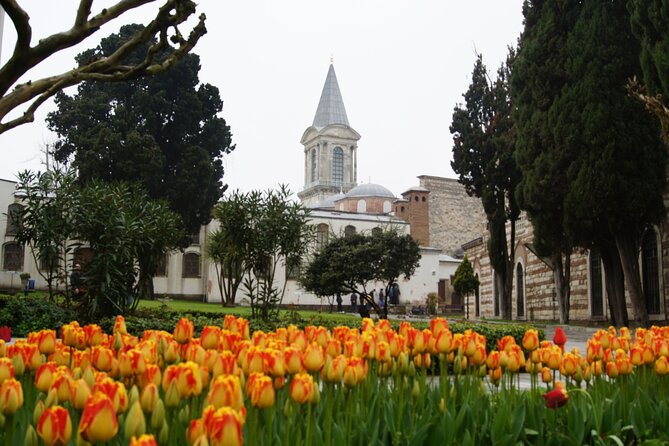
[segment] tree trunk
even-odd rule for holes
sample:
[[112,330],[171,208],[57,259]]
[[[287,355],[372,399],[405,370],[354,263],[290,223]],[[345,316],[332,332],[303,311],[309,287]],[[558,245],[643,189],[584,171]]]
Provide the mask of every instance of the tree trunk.
[[556,298],[558,305],[559,320],[560,324],[569,324],[570,296],[570,253],[567,253],[563,263],[562,253],[552,254],[554,284],[556,292]]
[[610,313],[612,325],[619,327],[624,326],[628,326],[629,322],[625,300],[624,275],[617,250],[612,243],[604,243],[599,246],[604,270],[606,295]]
[[615,239],[624,275],[625,283],[629,293],[636,324],[642,327],[649,327],[649,318],[643,292],[641,285],[640,274],[638,266],[638,245],[629,234],[616,234]]

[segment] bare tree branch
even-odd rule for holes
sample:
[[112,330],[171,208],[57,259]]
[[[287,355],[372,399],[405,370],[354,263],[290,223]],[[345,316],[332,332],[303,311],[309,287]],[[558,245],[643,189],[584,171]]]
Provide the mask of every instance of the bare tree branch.
[[646,109],[658,117],[660,121],[662,129],[662,135],[665,142],[669,143],[669,109],[664,103],[660,94],[654,96],[649,94],[645,86],[639,83],[636,76],[628,81],[628,83],[626,87],[629,94],[636,99],[643,103]]
[[[42,40],[34,47],[30,47],[30,38],[32,31],[27,14],[12,0],[0,0],[0,5],[7,11],[20,37],[12,57],[0,70],[0,133],[34,120],[34,112],[41,105],[60,90],[87,80],[110,81],[121,81],[161,72],[169,68],[191,51],[201,36],[206,33],[205,17],[202,13],[186,40],[178,27],[195,13],[195,4],[190,0],[164,0],[155,17],[145,28],[109,56],[95,60],[63,73],[14,86],[17,80],[33,67],[59,51],[77,44],[98,30],[102,25],[139,6],[157,0],[122,0],[89,19],[92,0],[80,0],[74,25],[70,30],[52,35]],[[122,62],[130,53],[154,40],[143,60],[135,65],[126,65]],[[155,61],[156,54],[169,45],[168,38],[171,31],[173,42],[178,44],[175,50],[163,60]],[[29,104],[22,115],[10,121],[4,122],[7,114],[25,104]]]

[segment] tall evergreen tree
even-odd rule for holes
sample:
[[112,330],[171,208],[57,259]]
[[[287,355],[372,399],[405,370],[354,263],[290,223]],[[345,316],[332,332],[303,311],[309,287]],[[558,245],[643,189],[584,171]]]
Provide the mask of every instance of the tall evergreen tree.
[[[108,83],[87,81],[80,84],[74,97],[60,92],[56,97],[57,110],[48,115],[49,128],[57,133],[60,139],[55,143],[55,155],[58,160],[71,162],[78,172],[80,181],[85,184],[93,180],[139,182],[153,198],[166,199],[171,208],[181,216],[185,229],[192,234],[211,219],[211,209],[224,193],[222,156],[233,151],[230,129],[219,115],[223,104],[216,86],[199,83],[198,75],[200,64],[198,55],[189,54],[165,73],[126,82]],[[105,38],[97,48],[83,52],[77,58],[79,65],[110,55],[141,29],[141,25],[128,25],[121,28],[120,32]],[[141,61],[143,51],[136,51],[128,57],[128,64]],[[169,48],[161,50],[168,53],[173,50]]]
[[522,205],[527,208],[537,233],[555,253],[564,246],[596,247],[601,251],[607,279],[607,294],[616,324],[626,323],[624,292],[618,279],[622,270],[637,321],[647,325],[648,318],[640,283],[637,255],[641,239],[647,226],[658,221],[664,213],[662,195],[665,185],[666,151],[658,137],[658,128],[632,99],[626,95],[624,87],[628,79],[640,70],[638,62],[639,47],[632,35],[625,1],[603,2],[588,0],[580,2],[525,2],[526,24],[513,82],[519,136],[518,158],[524,177],[520,195]]
[[533,225],[534,248],[538,255],[546,259],[553,272],[560,322],[569,323],[570,281],[570,259],[573,243],[566,231],[564,219],[564,198],[568,192],[567,171],[576,153],[569,140],[563,141],[557,138],[553,131],[556,122],[563,118],[555,113],[554,106],[562,91],[571,82],[566,51],[568,35],[578,16],[580,5],[576,2],[531,1],[524,4],[525,27],[521,36],[517,59],[512,71],[511,86],[517,132],[517,143],[516,158],[523,175],[517,193],[520,205],[527,213]]
[[659,117],[662,122],[665,140],[669,140],[669,87],[669,0],[629,0],[628,5],[631,15],[633,33],[640,40],[641,46],[640,58],[643,75],[644,88],[638,85],[632,85],[632,92],[652,111]]
[[629,14],[625,0],[605,2],[587,0],[572,34],[569,44],[573,55],[572,66],[575,81],[564,98],[567,112],[572,116],[571,122],[558,130],[563,138],[575,134],[579,135],[579,157],[570,170],[570,191],[566,201],[570,213],[577,219],[598,219],[611,234],[617,248],[636,321],[646,327],[649,321],[646,303],[641,285],[638,257],[642,238],[649,225],[658,223],[666,213],[663,201],[663,193],[666,187],[667,150],[661,139],[657,122],[643,111],[642,106],[627,95],[624,87],[628,79],[640,72],[639,56],[640,46],[632,34]]
[[[481,55],[478,55],[472,74],[471,84],[464,96],[466,104],[455,106],[450,130],[454,138],[452,167],[469,194],[480,198],[487,217],[489,234],[488,251],[495,274],[495,285],[500,292],[499,308],[502,318],[511,319],[512,280],[515,239],[515,223],[519,217],[519,209],[514,192],[521,177],[513,155],[515,147],[508,80],[515,55],[511,49],[506,62],[499,70],[495,82],[490,81]],[[510,240],[507,240],[506,228],[509,221],[511,230]]]

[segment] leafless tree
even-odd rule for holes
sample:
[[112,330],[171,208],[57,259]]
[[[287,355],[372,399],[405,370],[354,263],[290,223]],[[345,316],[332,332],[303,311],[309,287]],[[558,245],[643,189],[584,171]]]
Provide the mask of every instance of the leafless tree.
[[[93,0],[80,0],[71,28],[39,40],[34,46],[31,42],[33,30],[28,13],[19,5],[17,0],[0,0],[0,4],[16,29],[17,41],[10,59],[0,69],[0,134],[15,127],[33,121],[35,110],[48,99],[61,90],[87,80],[110,81],[123,81],[164,71],[191,51],[201,36],[206,33],[204,13],[200,15],[197,23],[185,38],[179,28],[196,12],[195,2],[188,0],[121,0],[93,15],[92,10]],[[140,32],[108,57],[95,59],[65,72],[18,84],[19,79],[31,69],[60,51],[78,44],[96,32],[104,25],[118,18],[129,11],[149,3],[162,3],[152,21]],[[149,46],[144,59],[138,64],[125,64],[125,57],[142,46]],[[175,46],[175,50],[167,57],[158,60],[157,54],[171,43]],[[19,117],[6,119],[8,114],[21,106],[27,107]]]

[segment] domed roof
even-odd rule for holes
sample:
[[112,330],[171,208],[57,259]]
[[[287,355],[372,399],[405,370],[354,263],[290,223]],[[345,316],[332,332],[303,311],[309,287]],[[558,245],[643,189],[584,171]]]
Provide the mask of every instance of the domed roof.
[[381,197],[396,198],[394,194],[389,190],[383,186],[376,184],[370,183],[359,185],[353,188],[344,195],[348,198],[357,197]]
[[335,207],[335,202],[345,197],[344,193],[337,193],[339,194],[332,195],[327,197],[321,201],[311,206],[311,208],[318,209],[330,209]]

